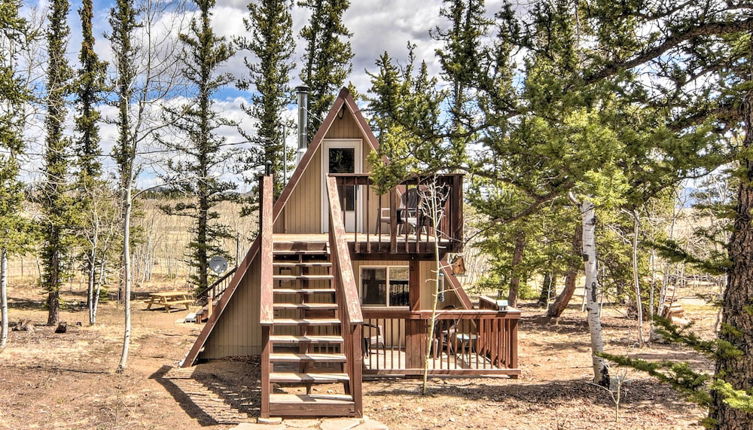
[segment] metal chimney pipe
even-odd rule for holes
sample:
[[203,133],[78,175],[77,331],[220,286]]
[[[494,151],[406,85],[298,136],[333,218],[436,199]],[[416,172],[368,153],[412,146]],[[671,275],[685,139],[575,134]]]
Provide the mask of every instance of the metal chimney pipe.
[[308,95],[309,87],[302,85],[296,88],[298,108],[298,140],[297,163],[303,158],[308,146],[308,130],[307,126],[308,118]]

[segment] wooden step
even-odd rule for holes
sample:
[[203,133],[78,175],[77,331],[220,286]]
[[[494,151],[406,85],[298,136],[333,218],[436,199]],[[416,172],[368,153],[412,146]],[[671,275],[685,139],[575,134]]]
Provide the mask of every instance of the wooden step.
[[346,361],[345,355],[341,354],[308,353],[270,353],[269,355],[271,363],[288,363],[309,362],[332,363],[342,363]]
[[275,318],[273,322],[275,326],[291,326],[314,325],[318,326],[327,325],[333,325],[340,324],[340,320],[336,319],[318,318],[293,319],[279,318]]
[[276,372],[274,373],[270,373],[270,382],[275,383],[332,383],[345,382],[349,381],[348,375],[344,373],[305,373],[283,372]]
[[306,309],[329,310],[333,310],[337,309],[337,304],[333,303],[277,303],[273,305],[274,309]]
[[330,293],[336,293],[335,289],[329,288],[314,288],[296,289],[278,288],[274,288],[272,292],[279,294],[307,294]]
[[273,275],[273,280],[282,281],[308,280],[314,281],[317,280],[330,280],[334,279],[334,275],[310,275]]
[[352,397],[349,395],[323,395],[317,394],[313,395],[295,394],[270,394],[270,403],[291,403],[300,404],[304,403],[331,404],[344,404],[353,403]]
[[271,394],[270,397],[269,407],[270,415],[275,416],[313,416],[317,417],[330,416],[355,416],[355,403],[350,395],[326,395],[318,394],[314,395],[292,394]]
[[293,335],[270,335],[270,342],[277,344],[293,344],[306,343],[329,344],[341,344],[345,341],[341,336],[327,335],[303,335],[299,336]]
[[330,267],[332,264],[329,262],[323,261],[319,262],[313,261],[315,262],[306,262],[284,261],[277,261],[273,262],[273,266],[282,268],[303,267]]
[[276,249],[272,251],[274,255],[327,255],[330,253],[325,249],[310,249],[300,250],[280,249]]

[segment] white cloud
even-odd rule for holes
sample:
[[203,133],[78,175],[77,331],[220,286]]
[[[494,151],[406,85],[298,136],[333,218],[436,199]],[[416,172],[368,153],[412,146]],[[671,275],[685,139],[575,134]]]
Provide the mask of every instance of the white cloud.
[[[407,58],[406,45],[408,41],[417,44],[416,53],[418,61],[426,60],[431,73],[437,74],[439,70],[434,58],[434,51],[439,45],[429,36],[429,30],[442,24],[439,11],[442,4],[441,0],[427,0],[419,3],[400,0],[353,0],[344,17],[346,27],[353,33],[351,41],[355,56],[352,63],[352,73],[349,78],[361,93],[365,93],[370,85],[366,70],[375,71],[375,60],[385,50],[398,61],[404,64]],[[242,19],[247,16],[247,0],[220,0],[214,10],[213,25],[216,32],[230,40],[237,36],[247,34]],[[96,41],[95,49],[102,59],[112,64],[112,55],[109,43],[102,35],[110,32],[108,16],[112,3],[95,3],[94,26]],[[172,10],[162,15],[155,28],[163,42],[173,42],[179,30],[175,23],[180,22],[185,28],[196,10]],[[248,130],[253,130],[254,125],[240,108],[242,103],[248,103],[249,95],[241,92],[239,96],[217,100],[215,106],[229,119],[236,121]],[[78,67],[78,52],[81,38],[78,10],[81,4],[77,2],[72,5],[69,20],[71,31],[68,47],[68,55],[74,68]],[[298,39],[299,30],[306,24],[309,12],[296,5],[293,10],[294,33],[297,43],[294,61],[300,65],[305,46]],[[157,179],[158,156],[144,158],[144,171],[139,181],[140,186],[153,185]],[[30,151],[40,153],[43,148],[43,118],[37,118],[29,127],[28,138],[35,143]],[[117,131],[112,123],[102,123],[101,128],[102,147],[105,154],[110,154],[117,137]],[[245,76],[246,70],[242,60],[249,52],[239,52],[222,67],[222,72],[229,72],[237,77]],[[31,156],[27,168],[30,177],[41,168],[41,158]],[[220,132],[230,142],[237,142],[242,140],[236,129],[228,128]],[[493,15],[500,7],[502,0],[487,1],[488,15]],[[100,108],[105,117],[114,118],[116,112],[114,107],[107,105]],[[38,0],[28,3],[27,12],[34,6],[45,7],[48,0]],[[115,166],[110,158],[105,158],[105,170],[113,172]],[[296,147],[295,133],[291,132],[287,142],[292,149]],[[285,117],[295,118],[295,106],[290,105]],[[295,86],[300,83],[297,69],[290,85]],[[181,99],[173,97],[165,103],[177,103]],[[148,149],[154,149],[155,143],[143,145]],[[72,126],[72,117],[70,112],[68,124]]]

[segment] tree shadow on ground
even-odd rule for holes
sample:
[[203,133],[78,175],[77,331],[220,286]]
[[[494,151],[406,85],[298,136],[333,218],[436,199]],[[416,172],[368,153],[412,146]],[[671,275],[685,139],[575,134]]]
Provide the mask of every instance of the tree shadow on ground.
[[8,297],[8,304],[9,308],[13,309],[24,310],[38,310],[44,308],[44,300],[40,299],[36,300],[25,298]]
[[[515,404],[526,404],[528,410],[549,409],[554,405],[575,400],[605,407],[614,407],[614,403],[606,389],[595,385],[585,380],[554,381],[534,384],[514,382],[508,384],[491,383],[481,379],[461,384],[448,379],[441,385],[431,383],[430,396],[450,396],[472,401],[489,402],[497,402],[502,406],[511,406]],[[678,398],[670,388],[650,379],[627,380],[622,388],[621,408],[650,402],[677,412],[684,412],[689,405]],[[369,389],[367,395],[371,397],[410,396],[420,396],[417,385],[404,381],[378,381],[369,384],[382,385],[379,390]]]
[[149,377],[162,385],[187,414],[192,418],[197,420],[201,426],[209,426],[221,424],[234,424],[247,421],[252,417],[259,417],[260,405],[260,390],[258,374],[253,378],[243,378],[243,383],[208,372],[202,371],[197,372],[197,368],[185,369],[177,369],[168,365],[164,365]]

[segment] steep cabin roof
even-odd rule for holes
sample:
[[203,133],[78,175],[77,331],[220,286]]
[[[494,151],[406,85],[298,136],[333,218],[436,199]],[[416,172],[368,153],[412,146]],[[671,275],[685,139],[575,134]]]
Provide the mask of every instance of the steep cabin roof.
[[[248,338],[252,344],[260,344],[259,321],[259,306],[244,309],[239,306],[232,306],[231,299],[238,295],[243,296],[241,303],[259,303],[259,280],[246,274],[258,272],[260,260],[256,258],[260,248],[260,238],[257,236],[243,259],[239,264],[226,290],[222,295],[215,308],[181,365],[186,368],[194,363],[217,327],[221,338],[227,337],[229,331],[243,330],[248,332],[243,336]],[[328,135],[335,121],[347,121],[351,129],[349,137],[357,131],[366,147],[366,143],[371,150],[377,150],[380,145],[347,88],[342,88],[325,118],[314,136],[301,160],[296,167],[290,179],[273,206],[273,222],[277,231],[280,227],[278,221],[282,221],[284,210],[300,185],[311,178],[306,178],[306,174],[324,140],[333,137],[343,137],[336,135]],[[470,301],[461,286],[458,295],[466,308],[470,308]],[[455,288],[459,288],[459,283],[450,272],[446,272]],[[234,314],[232,318],[221,318],[228,312]],[[248,350],[247,354],[253,354],[259,351]],[[353,122],[357,130],[352,130]],[[315,178],[317,185],[320,178]],[[222,344],[222,338],[217,343]]]

